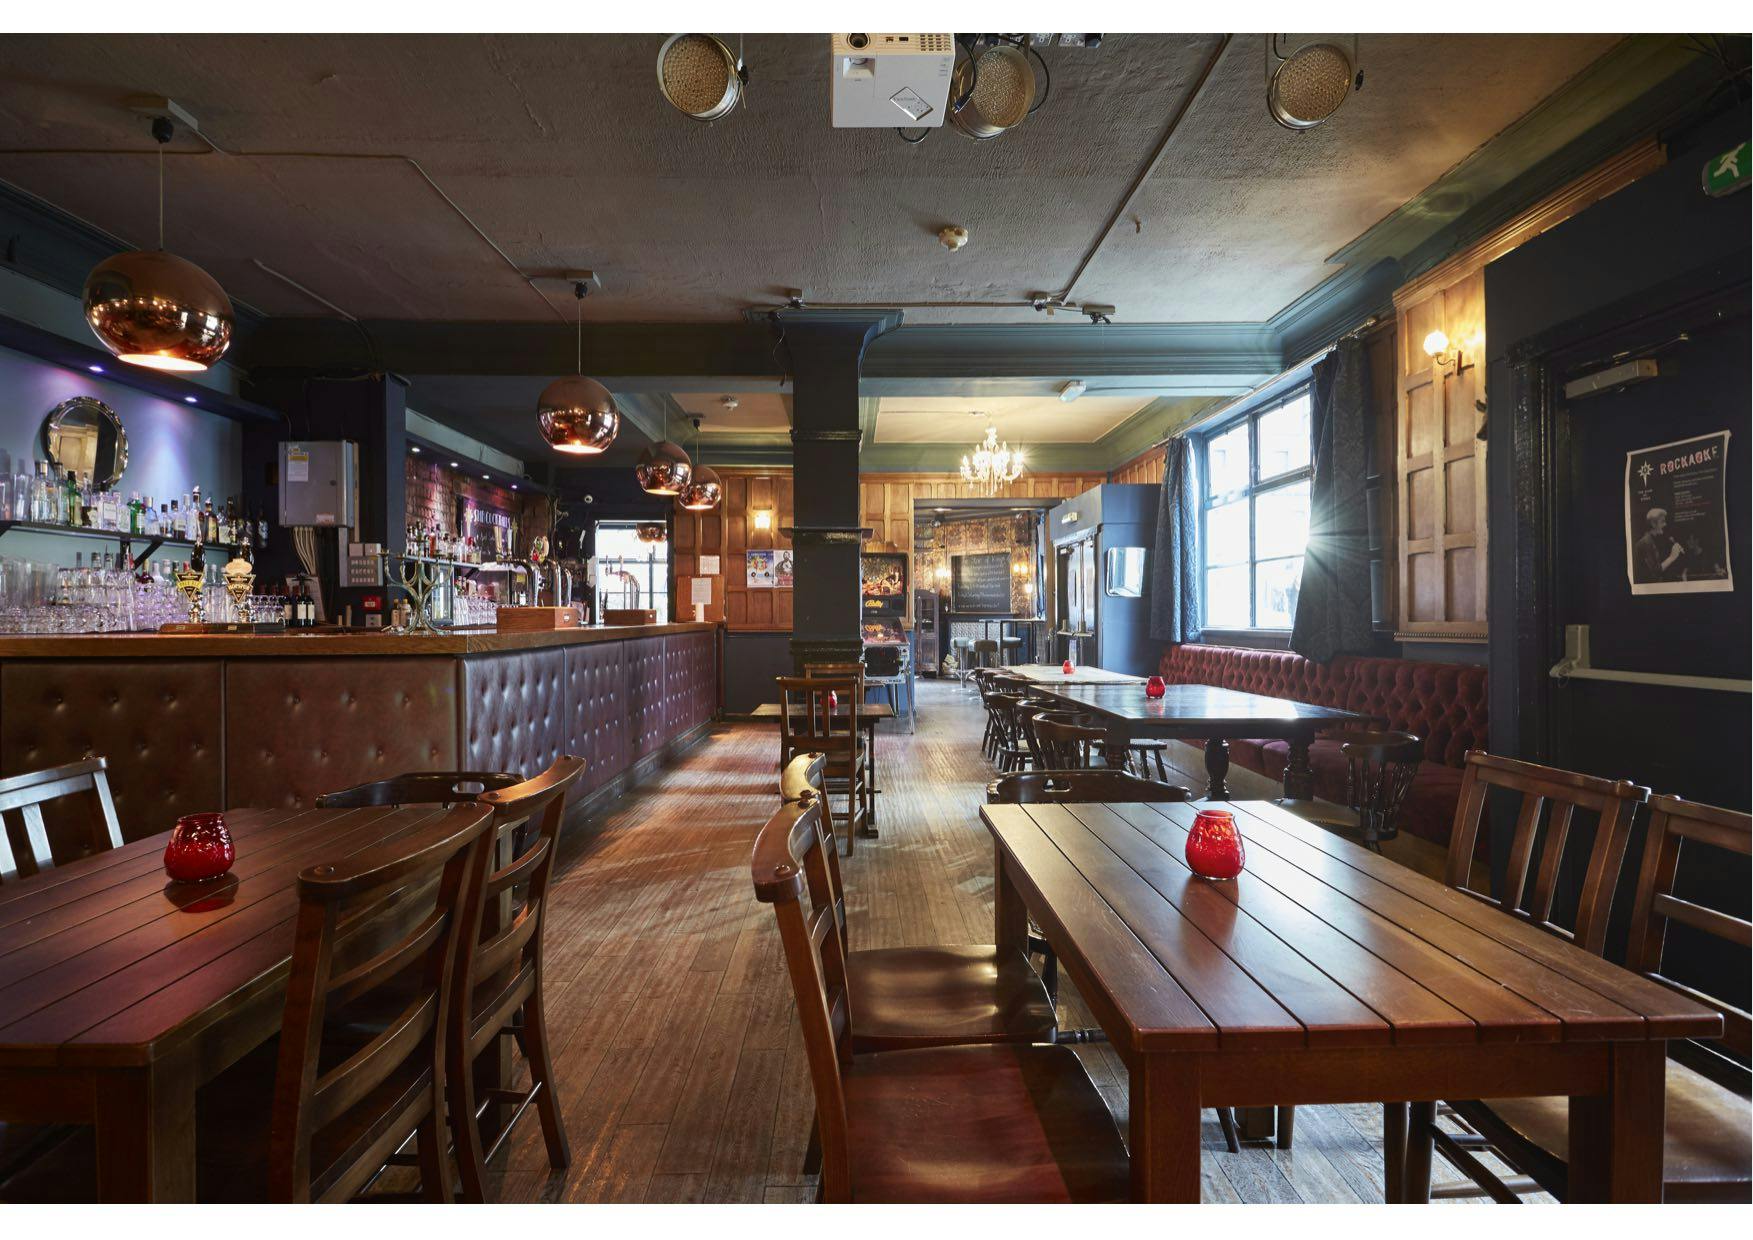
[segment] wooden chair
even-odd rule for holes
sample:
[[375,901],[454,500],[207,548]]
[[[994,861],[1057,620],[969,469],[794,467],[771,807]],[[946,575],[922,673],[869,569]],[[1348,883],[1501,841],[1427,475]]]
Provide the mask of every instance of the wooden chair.
[[[1603,950],[1613,892],[1622,865],[1636,806],[1648,799],[1650,789],[1624,781],[1613,781],[1470,750],[1466,762],[1446,864],[1445,883],[1597,954]],[[1504,788],[1523,795],[1512,837],[1505,886],[1497,895],[1475,891],[1468,884],[1489,789]],[[1581,888],[1574,928],[1565,928],[1552,922],[1553,904],[1574,811],[1580,807],[1600,815]],[[1542,808],[1550,801],[1552,808],[1545,830],[1541,831]],[[1530,896],[1527,887],[1537,851],[1540,857]]]
[[1029,726],[1037,763],[1046,769],[1055,770],[1087,769],[1102,764],[1099,752],[1106,735],[1103,729],[1073,722],[1052,712],[1038,712],[1030,716]]
[[119,848],[123,843],[119,823],[107,779],[107,760],[99,756],[58,767],[0,779],[0,883],[20,876],[19,857],[7,837],[7,814],[17,810],[23,829],[23,857],[31,866],[22,876],[54,868],[53,852],[43,814],[44,804],[90,792],[91,800],[83,804],[83,855]]
[[1008,692],[1001,689],[992,692],[987,701],[995,723],[996,747],[995,762],[1001,773],[1021,770],[1033,761],[1019,721],[1027,694],[1020,692]]
[[[822,1156],[819,1199],[828,1202],[1026,1202],[1126,1200],[1130,1181],[1126,1153],[1108,1110],[1070,1047],[1011,1043],[936,1047],[872,1054],[854,1053],[851,1032],[859,1025],[861,996],[848,982],[847,964],[828,885],[821,797],[783,805],[758,833],[750,865],[756,896],[775,911],[811,1073]],[[802,898],[807,885],[812,907],[806,912]],[[771,1097],[753,1103],[770,1110]]]
[[[861,737],[859,681],[853,679],[775,677],[781,704],[781,768],[799,753],[822,753],[826,759],[826,784],[829,791],[846,796],[846,854],[852,855],[857,833],[869,819],[872,786],[869,755]],[[829,708],[828,694],[837,694],[845,714]]]
[[[1619,878],[1636,807],[1649,798],[1649,788],[1469,750],[1447,854],[1445,881],[1449,886],[1598,955],[1604,948],[1614,890]],[[1457,1137],[1436,1125],[1437,1103],[1385,1103],[1384,1130],[1407,1133],[1403,1150],[1394,1138],[1385,1142],[1386,1176],[1390,1192],[1402,1185],[1407,1200],[1428,1201],[1432,1150],[1481,1185],[1484,1193],[1508,1202],[1533,1182],[1499,1183],[1473,1152],[1492,1143],[1478,1129],[1492,1124],[1487,1103],[1464,1101],[1447,1104],[1474,1131]],[[1522,794],[1512,834],[1504,887],[1494,895],[1468,886],[1489,793],[1495,787]],[[1575,811],[1580,808],[1599,816],[1584,870],[1572,928],[1555,923],[1553,908]],[[1549,801],[1552,808],[1542,830],[1542,813]]]
[[[443,1136],[444,1034],[458,949],[467,925],[467,912],[485,878],[492,809],[461,804],[428,828],[335,862],[309,867],[299,877],[296,928],[270,1127],[269,1194],[276,1201],[344,1201],[365,1189],[409,1136],[417,1135],[422,1193],[430,1200],[450,1200],[450,1183]],[[407,1000],[387,1027],[362,1041],[347,1039],[337,1048],[325,1038],[325,1027],[351,1004],[405,978],[411,983]],[[340,962],[348,938],[379,931],[385,918],[405,919],[419,917],[392,945],[355,964]],[[423,914],[406,906],[419,898]]]
[[[583,775],[587,763],[579,757],[563,757],[534,779],[482,794],[477,803],[494,811],[490,836],[496,851],[508,848],[514,854],[501,865],[495,857],[466,918],[451,994],[452,1010],[446,1033],[446,1074],[450,1122],[465,1201],[486,1201],[485,1166],[532,1103],[538,1111],[551,1168],[560,1169],[570,1164],[570,1149],[559,1107],[544,1006],[543,955],[546,904],[564,812],[564,796]],[[478,1058],[501,1037],[513,1037],[528,1061],[532,1083],[528,1090],[493,1090],[477,1102],[474,1067]],[[499,1103],[516,1108],[489,1149],[483,1150],[478,1123],[486,1108]]]
[[[856,682],[855,697],[862,706],[867,700],[865,679],[866,671],[863,661],[841,662],[808,662],[804,664],[804,677],[814,679],[852,679]],[[868,749],[872,739],[867,733],[864,738]]]
[[831,813],[821,787],[826,758],[819,754],[801,754],[788,765],[781,778],[781,797],[791,803],[822,800],[822,886],[810,888],[812,904],[832,904],[849,988],[857,1004],[850,1042],[854,1051],[869,1052],[976,1043],[1053,1041],[1056,1015],[1046,990],[1023,953],[1001,954],[993,944],[852,950]]
[[505,772],[414,772],[366,783],[319,796],[314,804],[320,809],[342,809],[425,804],[450,805],[478,800],[486,792],[509,787],[521,782],[519,776]]

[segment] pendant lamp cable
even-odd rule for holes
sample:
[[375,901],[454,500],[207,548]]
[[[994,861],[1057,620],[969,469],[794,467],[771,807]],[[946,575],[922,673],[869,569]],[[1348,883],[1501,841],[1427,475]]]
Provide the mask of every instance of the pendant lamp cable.
[[582,315],[584,300],[589,287],[582,281],[575,284],[575,296],[577,300],[577,373],[582,376]]
[[151,123],[150,132],[157,144],[158,214],[158,250],[163,251],[165,247],[164,172],[164,148],[174,135],[174,123],[167,117],[154,117]]

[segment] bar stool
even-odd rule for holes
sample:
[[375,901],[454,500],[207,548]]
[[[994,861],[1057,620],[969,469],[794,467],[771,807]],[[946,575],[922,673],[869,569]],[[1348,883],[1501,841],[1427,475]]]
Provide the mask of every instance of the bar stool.
[[1307,821],[1335,830],[1358,834],[1365,846],[1380,853],[1380,843],[1398,836],[1397,818],[1423,757],[1423,741],[1418,736],[1404,732],[1347,730],[1334,734],[1347,761],[1346,805],[1340,805],[1314,800],[1280,799],[1277,804]]

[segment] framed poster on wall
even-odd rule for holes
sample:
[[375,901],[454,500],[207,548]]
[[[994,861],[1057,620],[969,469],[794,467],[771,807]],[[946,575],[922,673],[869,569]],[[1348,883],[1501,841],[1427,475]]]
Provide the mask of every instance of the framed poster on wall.
[[1724,431],[1627,452],[1624,482],[1624,510],[1627,578],[1633,595],[1730,592],[1733,586],[1729,547],[1725,474],[1730,431]]
[[746,552],[746,586],[751,589],[771,589],[775,587],[775,552],[771,550]]

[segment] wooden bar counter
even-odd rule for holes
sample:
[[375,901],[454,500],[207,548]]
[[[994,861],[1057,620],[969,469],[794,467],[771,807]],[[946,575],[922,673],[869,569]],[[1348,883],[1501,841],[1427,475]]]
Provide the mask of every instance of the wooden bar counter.
[[107,758],[118,812],[128,839],[169,829],[181,814],[224,807],[309,807],[321,793],[411,770],[457,769],[534,775],[564,753],[584,757],[589,767],[573,798],[575,815],[631,786],[702,735],[719,710],[721,636],[718,624],[678,623],[514,634],[486,630],[418,637],[375,633],[252,635],[111,635],[0,637],[0,776],[41,769],[95,755]]

